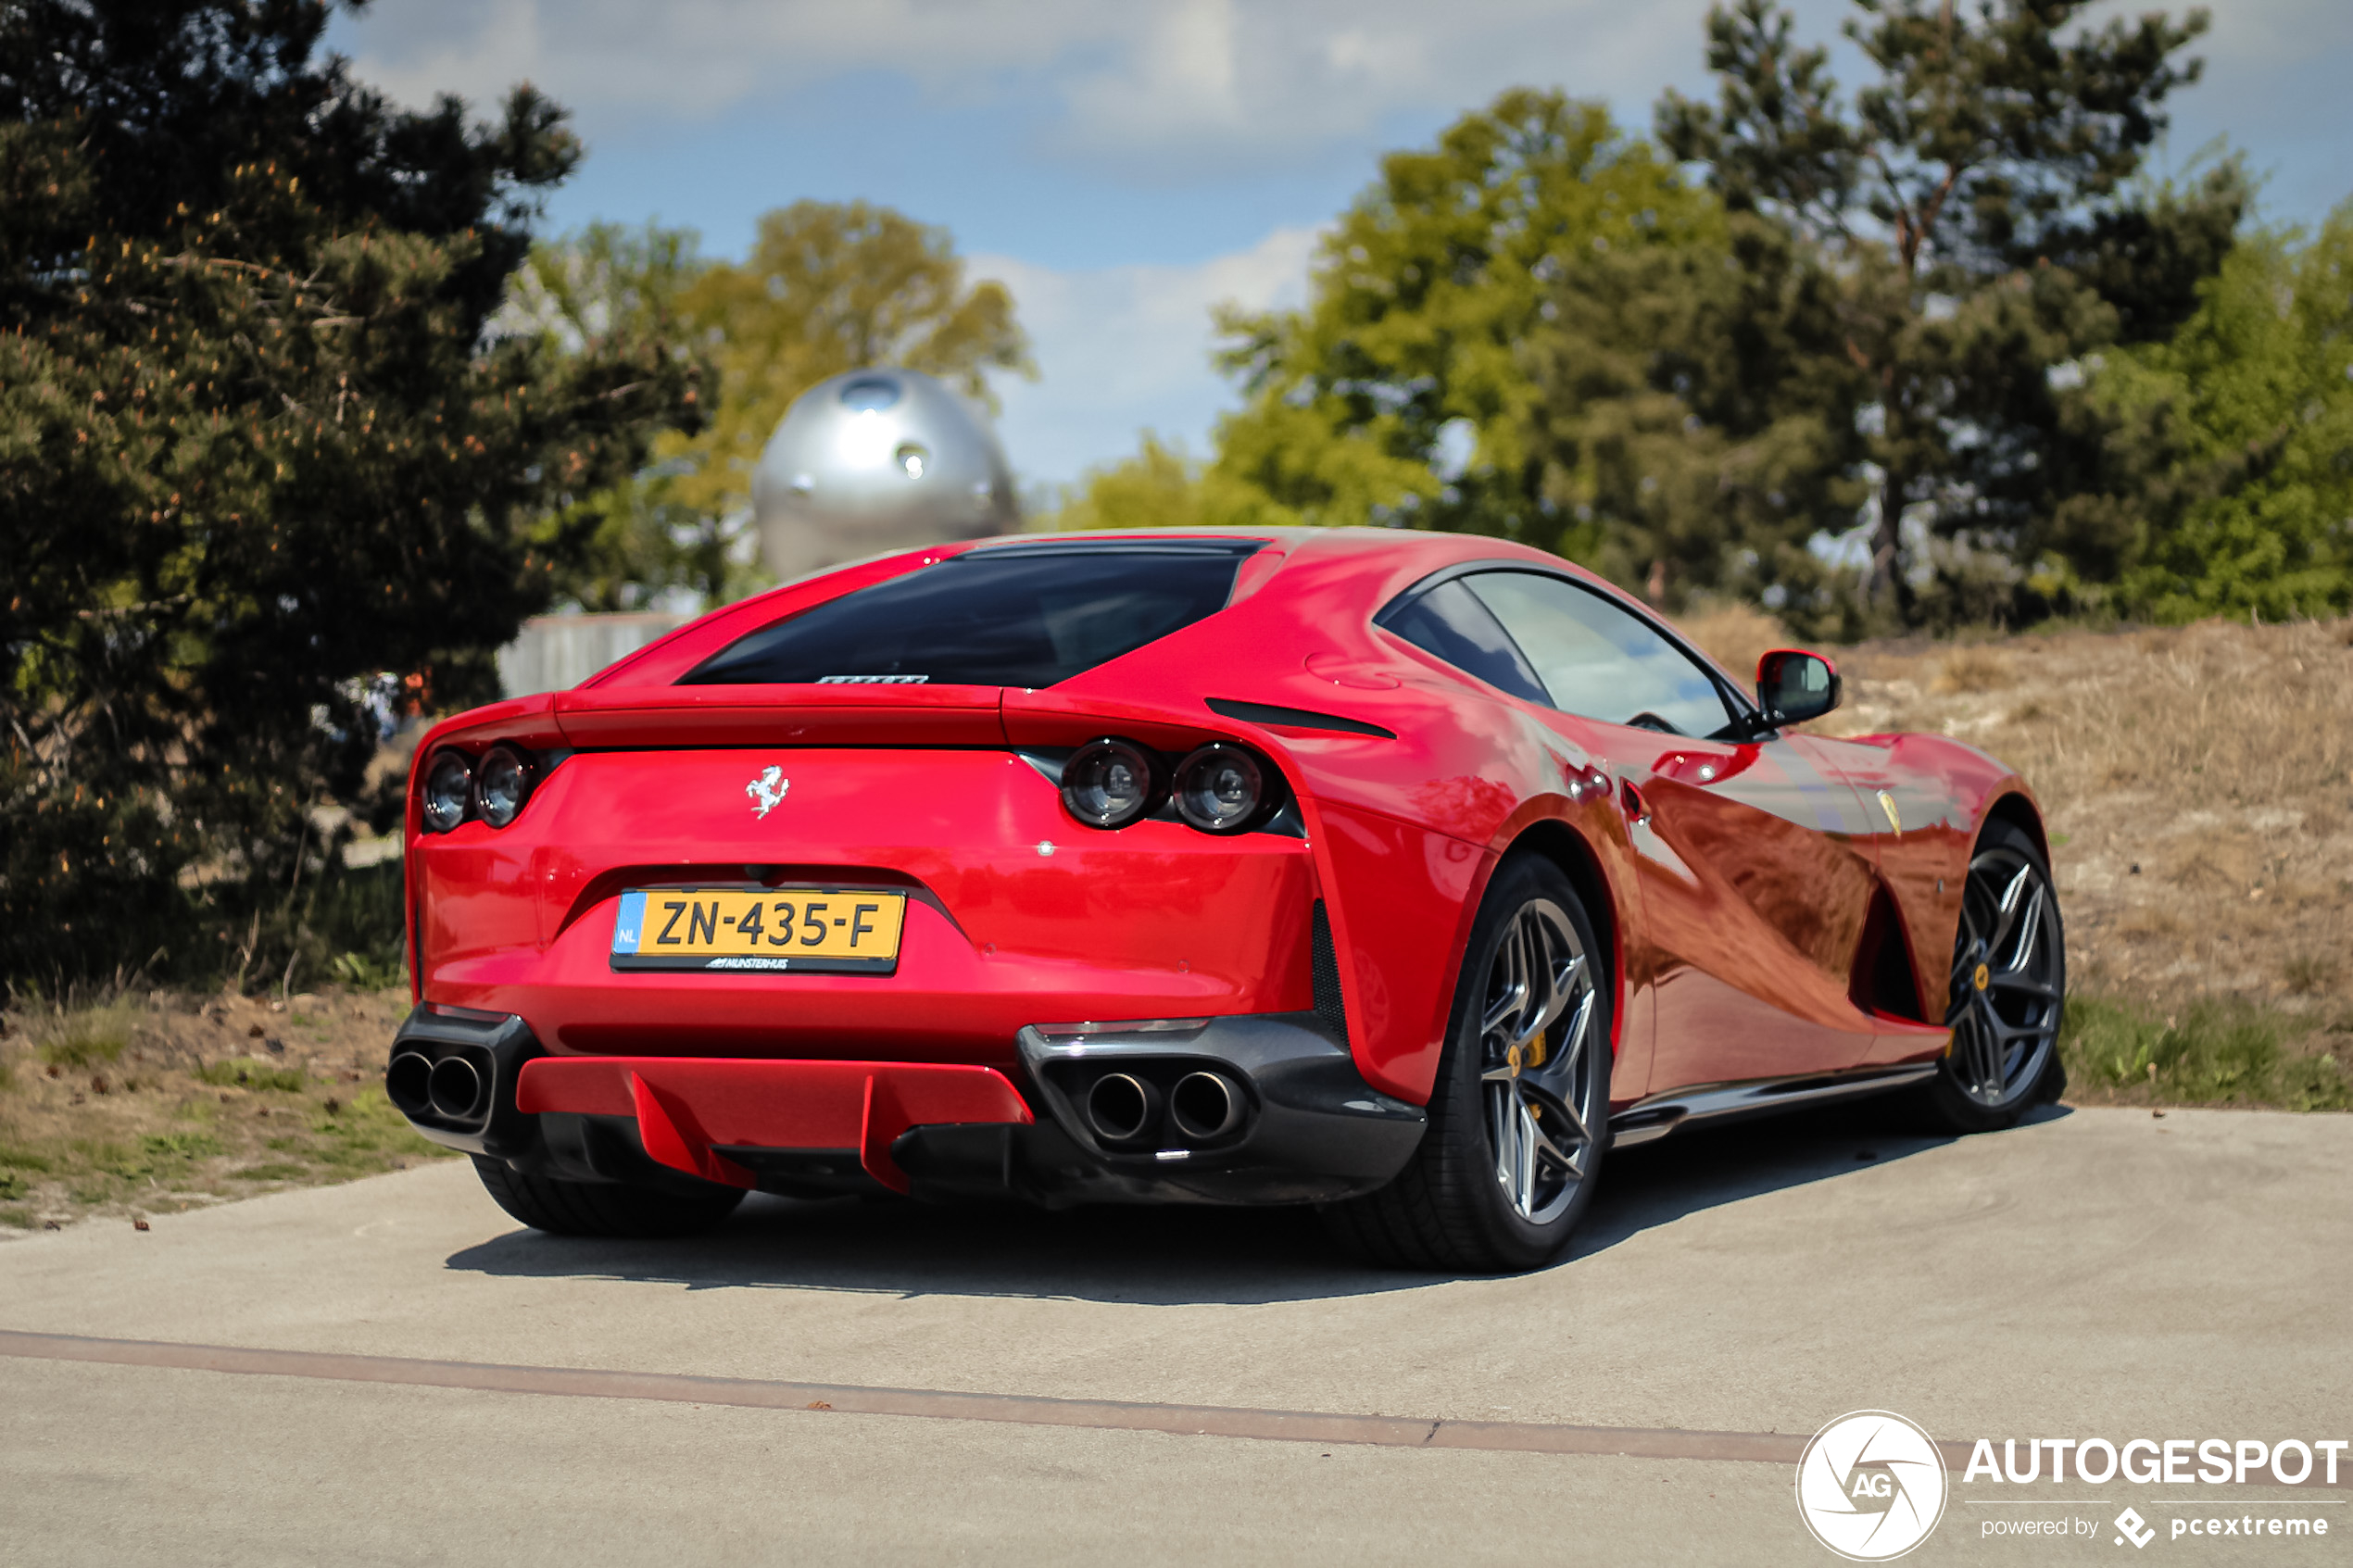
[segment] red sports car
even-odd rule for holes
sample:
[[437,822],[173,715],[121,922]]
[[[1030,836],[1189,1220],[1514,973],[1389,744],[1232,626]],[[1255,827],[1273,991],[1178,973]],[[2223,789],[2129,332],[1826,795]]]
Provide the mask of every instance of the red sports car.
[[1376,529],[1027,536],[936,547],[841,569],[715,611],[568,691],[481,708],[437,725],[417,753],[406,857],[417,1007],[395,1037],[386,1088],[424,1135],[472,1154],[490,1194],[527,1225],[598,1236],[681,1232],[722,1219],[745,1193],[1318,1204],[1340,1237],[1377,1260],[1436,1269],[1529,1268],[1557,1255],[1592,1196],[1605,1152],[1696,1123],[1902,1088],[1955,1131],[2007,1125],[2056,1086],[2064,942],[2037,806],[2016,773],[1964,744],[1923,734],[1830,740],[1791,731],[1840,699],[1831,663],[1802,650],[1767,655],[1754,696],[1640,603],[1558,558],[1485,538]]

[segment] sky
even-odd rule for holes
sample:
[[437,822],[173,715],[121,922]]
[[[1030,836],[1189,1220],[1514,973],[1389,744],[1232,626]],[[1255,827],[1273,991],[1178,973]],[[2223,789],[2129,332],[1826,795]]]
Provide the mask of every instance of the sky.
[[[1237,399],[1212,364],[1211,308],[1222,301],[1257,309],[1300,305],[1321,229],[1374,178],[1381,152],[1429,142],[1442,126],[1511,85],[1552,86],[1607,103],[1622,126],[1642,132],[1664,87],[1705,95],[1703,0],[379,0],[330,35],[364,79],[409,104],[452,92],[484,108],[526,79],[570,108],[589,157],[547,207],[550,232],[598,219],[691,227],[708,255],[742,256],[761,213],[799,199],[868,199],[949,229],[974,275],[1006,282],[1032,340],[1039,378],[1000,380],[999,433],[1025,485],[1058,485],[1134,451],[1145,429],[1205,455],[1215,417]],[[2312,224],[2353,190],[2353,140],[2335,99],[2353,64],[2353,7],[2339,0],[2232,0],[2198,45],[2206,80],[2177,96],[2158,169],[2183,169],[2226,136],[2263,178],[2266,219]],[[1850,7],[1837,0],[1797,0],[1801,36],[1832,44]],[[1833,56],[1843,82],[1861,76],[1851,49]]]

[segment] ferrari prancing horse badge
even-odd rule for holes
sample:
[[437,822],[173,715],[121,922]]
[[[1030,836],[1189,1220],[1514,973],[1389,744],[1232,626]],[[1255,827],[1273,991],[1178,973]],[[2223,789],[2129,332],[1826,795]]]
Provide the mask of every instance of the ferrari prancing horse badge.
[[784,798],[789,787],[789,781],[782,776],[780,765],[771,765],[745,786],[745,793],[754,803],[755,817],[761,820]]

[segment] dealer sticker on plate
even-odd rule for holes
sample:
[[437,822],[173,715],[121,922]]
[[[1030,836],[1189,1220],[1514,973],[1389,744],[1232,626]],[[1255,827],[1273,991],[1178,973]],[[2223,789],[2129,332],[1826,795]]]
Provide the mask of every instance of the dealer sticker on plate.
[[610,965],[617,971],[767,972],[888,974],[895,972],[907,897],[902,892],[803,887],[752,890],[735,888],[630,889],[620,897]]

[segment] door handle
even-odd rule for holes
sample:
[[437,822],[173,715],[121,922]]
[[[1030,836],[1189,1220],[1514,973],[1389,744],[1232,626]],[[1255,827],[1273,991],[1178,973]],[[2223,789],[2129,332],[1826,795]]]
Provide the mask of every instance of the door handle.
[[1646,801],[1641,792],[1631,781],[1621,779],[1619,783],[1619,795],[1621,809],[1629,826],[1645,825],[1650,820],[1651,812]]

